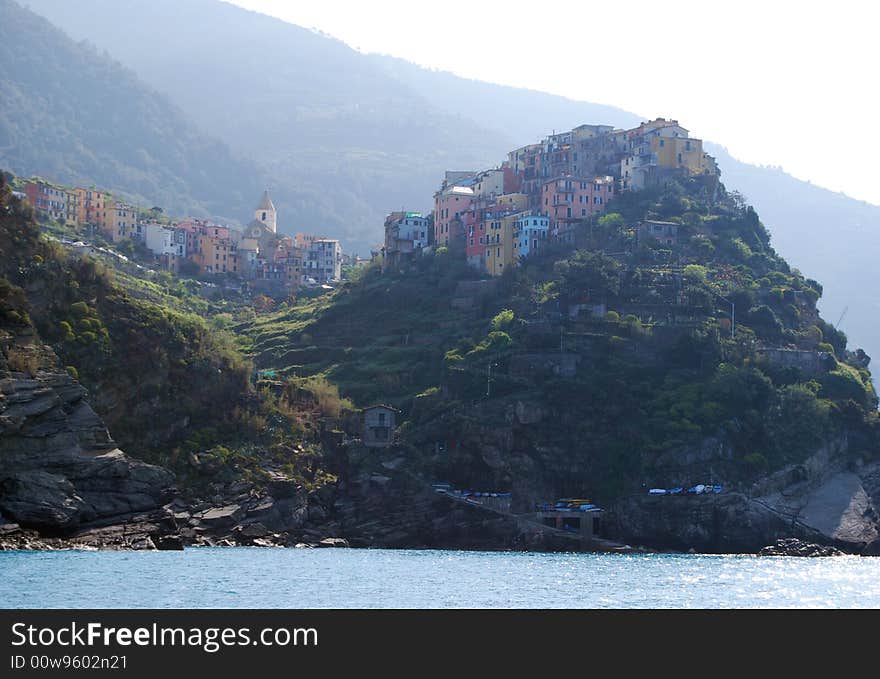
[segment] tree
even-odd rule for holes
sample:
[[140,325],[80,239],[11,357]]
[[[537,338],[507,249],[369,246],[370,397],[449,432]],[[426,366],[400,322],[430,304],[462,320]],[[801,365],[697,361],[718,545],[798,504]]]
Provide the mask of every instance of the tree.
[[618,295],[620,288],[620,266],[615,260],[600,252],[593,252],[579,249],[573,256],[568,259],[556,263],[555,268],[556,274],[563,285],[570,292],[589,292],[595,295]]

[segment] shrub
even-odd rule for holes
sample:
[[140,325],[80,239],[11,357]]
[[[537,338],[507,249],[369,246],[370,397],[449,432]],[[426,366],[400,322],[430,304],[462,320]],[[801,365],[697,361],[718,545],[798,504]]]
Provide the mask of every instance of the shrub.
[[504,309],[492,318],[491,325],[492,330],[501,330],[511,324],[514,319],[514,312],[509,309]]
[[70,377],[74,379],[74,380],[78,380],[79,378],[78,372],[76,368],[73,366],[67,366],[65,369]]
[[77,316],[82,317],[89,315],[89,308],[87,304],[83,301],[79,301],[72,304],[70,308],[71,312]]
[[39,363],[36,356],[32,353],[13,348],[11,348],[7,356],[7,362],[10,370],[14,372],[20,372],[28,374],[32,377],[35,376],[39,368]]
[[311,394],[317,403],[323,416],[337,418],[345,411],[354,410],[354,405],[350,400],[340,397],[337,385],[330,383],[323,375],[319,375],[294,381],[295,385]]
[[690,264],[685,267],[683,273],[684,277],[688,282],[695,283],[706,283],[708,270],[705,266],[694,264]]

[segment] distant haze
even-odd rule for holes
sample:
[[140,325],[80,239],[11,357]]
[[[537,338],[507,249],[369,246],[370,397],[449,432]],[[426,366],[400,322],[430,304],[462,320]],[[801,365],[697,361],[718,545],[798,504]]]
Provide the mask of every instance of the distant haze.
[[675,117],[696,137],[723,141],[735,157],[754,164],[779,166],[799,178],[880,206],[880,186],[873,166],[880,151],[880,137],[862,132],[870,130],[877,113],[875,31],[880,22],[880,5],[851,0],[830,4],[808,1],[713,3],[685,0],[660,3],[650,0],[629,0],[625,3],[561,0],[546,5],[502,2],[428,4],[406,0],[291,2],[284,0],[229,0],[234,4],[327,33],[362,51],[388,54],[465,77],[548,92],[580,100],[605,103],[636,112],[646,118]]

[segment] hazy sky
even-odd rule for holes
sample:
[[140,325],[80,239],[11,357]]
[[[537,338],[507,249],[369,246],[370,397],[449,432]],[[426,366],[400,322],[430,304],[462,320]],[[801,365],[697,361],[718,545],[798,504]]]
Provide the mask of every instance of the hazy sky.
[[420,2],[401,0],[322,1],[229,0],[241,6],[333,35],[360,51],[388,54],[470,78],[537,89],[578,99],[614,105],[648,118],[660,116],[677,118],[694,136],[721,143],[742,160],[758,164],[779,166],[797,177],[880,205],[880,137],[874,127],[880,105],[879,45],[880,5],[866,0],[827,2],[774,0],[726,2],[671,0],[509,2]]

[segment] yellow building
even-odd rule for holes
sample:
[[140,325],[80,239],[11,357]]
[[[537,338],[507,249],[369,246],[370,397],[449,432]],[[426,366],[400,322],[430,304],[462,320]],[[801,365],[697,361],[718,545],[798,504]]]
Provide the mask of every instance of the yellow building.
[[68,226],[77,227],[81,224],[80,215],[79,195],[76,189],[65,189],[65,221]]
[[494,201],[496,206],[500,209],[505,210],[509,210],[513,212],[520,212],[524,211],[528,208],[529,196],[524,193],[510,193],[497,196]]
[[143,236],[138,231],[137,211],[135,207],[125,203],[116,201],[110,197],[106,197],[98,217],[98,225],[114,243],[130,238],[140,238]]
[[514,230],[520,213],[514,213],[489,222],[488,230],[488,242],[486,246],[485,263],[487,273],[492,276],[500,276],[507,270],[516,265],[517,261]]
[[702,146],[702,141],[698,139],[675,137],[654,136],[650,138],[651,150],[656,156],[658,166],[664,168],[683,168],[694,174],[700,174],[707,169]]

